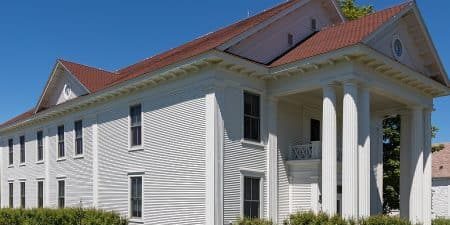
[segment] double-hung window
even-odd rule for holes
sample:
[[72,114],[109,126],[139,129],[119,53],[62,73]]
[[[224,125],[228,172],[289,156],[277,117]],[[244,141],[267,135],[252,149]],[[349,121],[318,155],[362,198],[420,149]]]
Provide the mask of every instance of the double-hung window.
[[65,142],[64,144],[65,138],[65,130],[64,125],[60,125],[62,126],[58,126],[57,130],[58,134],[58,158],[62,158],[65,157]]
[[141,118],[142,110],[142,106],[139,104],[130,107],[130,141],[131,147],[141,146],[142,144],[142,122]]
[[244,217],[247,218],[259,218],[260,216],[261,207],[260,194],[260,188],[261,178],[257,177],[251,177],[245,176],[244,179],[244,196],[243,209]]
[[14,142],[13,144],[13,139],[9,139],[8,142],[9,153],[8,151],[9,159],[9,165],[13,165],[14,161],[13,162],[14,158],[13,160],[14,154],[13,156],[14,152],[13,150],[14,146],[13,148]]
[[58,180],[58,208],[64,208],[65,206],[65,180]]
[[26,154],[25,151],[25,136],[21,136],[19,137],[20,149],[20,163],[25,163]]
[[74,122],[75,136],[75,155],[82,155],[83,153],[83,127],[82,120],[81,120]]
[[14,185],[11,181],[9,184],[9,208],[13,208],[14,206]]
[[43,131],[38,131],[36,135],[37,137],[37,161],[42,161],[43,159],[43,147],[44,149],[43,142]]
[[37,184],[37,207],[39,208],[43,208],[43,204],[44,188],[44,182],[42,181],[38,181]]
[[253,94],[248,92],[244,92],[244,139],[247,140],[258,142],[260,142],[261,138],[260,137],[260,96],[256,94]]
[[20,182],[20,206],[21,208],[25,208],[25,201],[26,189],[25,182]]
[[130,196],[130,211],[131,218],[142,218],[142,178],[141,176],[138,176],[134,177],[130,177],[130,189],[131,187]]

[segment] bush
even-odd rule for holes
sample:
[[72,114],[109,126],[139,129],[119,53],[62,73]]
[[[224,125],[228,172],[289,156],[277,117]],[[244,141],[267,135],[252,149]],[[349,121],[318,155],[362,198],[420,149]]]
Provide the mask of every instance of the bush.
[[439,218],[434,220],[433,219],[432,225],[450,225],[450,219]]
[[0,225],[127,225],[128,221],[122,218],[117,214],[111,212],[107,212],[99,210],[87,209],[65,208],[67,209],[0,209]]
[[243,218],[245,219],[240,219],[233,225],[275,225],[270,221],[262,219],[255,219]]
[[408,221],[401,219],[397,217],[381,216],[376,216],[365,219],[359,221],[353,220],[344,220],[339,216],[329,217],[328,215],[321,213],[317,214],[317,215],[311,212],[306,213],[302,213],[298,212],[300,213],[292,214],[288,219],[284,221],[284,225],[353,225],[357,224],[362,225],[412,225]]

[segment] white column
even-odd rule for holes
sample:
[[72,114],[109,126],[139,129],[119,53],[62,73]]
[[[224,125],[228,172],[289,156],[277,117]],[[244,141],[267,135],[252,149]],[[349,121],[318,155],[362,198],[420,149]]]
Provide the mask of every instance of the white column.
[[423,161],[424,129],[423,122],[423,108],[419,107],[413,107],[411,115],[411,120],[412,124],[411,129],[412,135],[411,139],[410,158],[411,162],[410,166],[411,186],[409,208],[410,216],[409,214],[410,221],[414,224],[423,223]]
[[371,185],[370,189],[371,191],[371,215],[375,215],[383,213],[383,150],[383,117],[379,115],[372,115],[371,122]]
[[432,198],[431,194],[432,184],[432,165],[431,142],[431,110],[426,109],[424,113],[424,133],[425,131],[424,140],[424,178],[423,185],[424,183],[423,190],[423,219],[424,225],[431,225],[431,216]]
[[344,83],[343,115],[343,144],[342,175],[342,214],[344,218],[358,218],[358,88],[356,83],[350,81]]
[[223,121],[220,110],[219,103],[220,92],[214,92],[206,95],[205,99],[206,109],[206,184],[206,218],[207,224],[216,224],[220,225],[223,224],[223,196],[222,169],[223,162],[222,158],[223,148]]
[[371,204],[370,197],[371,197],[370,192],[371,156],[370,158],[371,151],[370,140],[371,139],[370,132],[370,93],[367,87],[361,87],[360,89],[358,109],[358,128],[359,126],[358,137],[359,141],[358,152],[358,195],[359,203],[358,207],[359,209],[358,216],[364,218],[370,216],[370,208]]
[[322,210],[329,215],[335,215],[337,211],[337,139],[336,104],[336,93],[334,85],[328,85],[323,88],[323,97],[322,142]]
[[409,219],[409,200],[411,184],[410,173],[410,152],[411,128],[410,130],[411,124],[410,112],[408,111],[401,114],[400,140],[400,215],[402,218]]
[[269,218],[275,223],[277,223],[278,213],[278,167],[278,156],[277,133],[277,120],[278,100],[274,98],[269,98],[267,106],[268,108],[268,152],[269,174],[269,178],[268,182],[269,186]]

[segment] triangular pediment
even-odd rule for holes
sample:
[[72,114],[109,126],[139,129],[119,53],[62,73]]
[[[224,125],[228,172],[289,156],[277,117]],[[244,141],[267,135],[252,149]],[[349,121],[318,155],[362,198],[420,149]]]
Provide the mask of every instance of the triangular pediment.
[[36,112],[40,111],[76,98],[85,95],[89,93],[89,90],[68,70],[64,66],[59,60],[55,66],[43,92],[36,108]]
[[411,6],[407,8],[366,39],[365,43],[374,49],[408,67],[420,73],[445,85],[449,85],[447,75],[443,67],[437,52],[433,44],[430,36],[418,10],[417,9],[415,4],[411,4]]

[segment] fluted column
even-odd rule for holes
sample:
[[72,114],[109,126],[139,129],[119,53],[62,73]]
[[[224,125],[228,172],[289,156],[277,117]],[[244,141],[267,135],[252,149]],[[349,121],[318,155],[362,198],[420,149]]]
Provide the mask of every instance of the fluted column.
[[411,162],[410,166],[411,186],[409,208],[410,216],[409,214],[410,221],[414,224],[423,223],[423,167],[424,163],[423,158],[424,134],[423,117],[423,108],[419,107],[413,107],[411,115],[411,120],[412,124],[411,129],[412,134],[410,151],[411,153],[410,158]]
[[358,218],[358,88],[356,82],[349,81],[344,83],[343,115],[343,140],[342,179],[342,215],[346,218]]
[[323,88],[323,114],[322,125],[323,123],[322,132],[322,210],[329,215],[334,215],[337,211],[337,204],[336,206],[337,198],[337,133],[336,110],[336,93],[335,88],[331,83]]
[[370,196],[371,198],[370,191],[371,157],[370,132],[370,93],[367,87],[360,87],[358,110],[358,125],[359,129],[358,134],[359,143],[358,150],[358,197],[359,202],[358,209],[359,209],[358,216],[364,218],[370,216]]
[[410,157],[411,151],[410,153],[411,135],[411,118],[409,110],[402,113],[401,116],[400,139],[400,216],[405,219],[409,219],[409,200],[411,184],[410,167]]
[[423,221],[424,225],[431,225],[431,216],[432,198],[431,194],[432,182],[432,164],[431,141],[431,109],[426,109],[424,113],[424,133],[425,131],[424,140],[424,170],[423,185],[424,183],[423,190]]
[[383,117],[380,115],[372,115],[371,122],[371,170],[371,215],[382,214],[383,210]]

